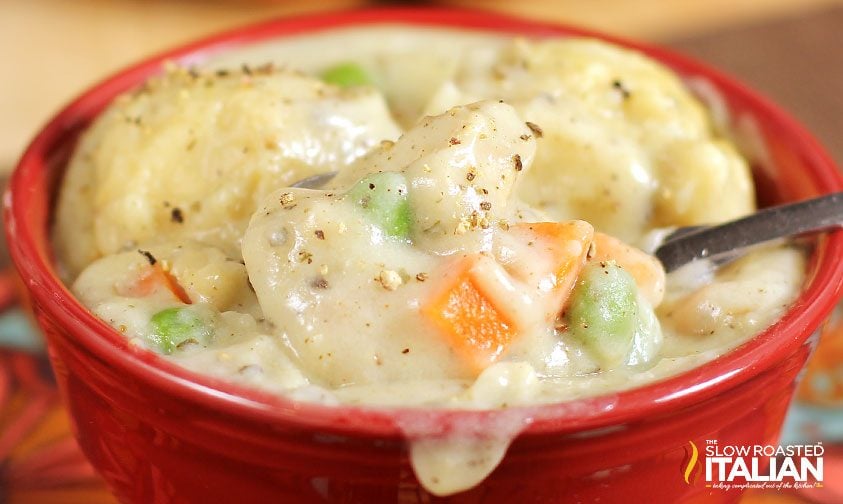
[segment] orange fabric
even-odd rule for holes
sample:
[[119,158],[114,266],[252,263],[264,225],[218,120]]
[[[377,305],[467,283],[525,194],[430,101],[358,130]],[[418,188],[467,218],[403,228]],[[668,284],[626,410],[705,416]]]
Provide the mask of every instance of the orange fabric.
[[835,320],[826,324],[823,328],[818,346],[808,364],[805,375],[801,382],[797,393],[799,399],[811,404],[828,407],[838,407],[843,405],[843,366],[843,320]]

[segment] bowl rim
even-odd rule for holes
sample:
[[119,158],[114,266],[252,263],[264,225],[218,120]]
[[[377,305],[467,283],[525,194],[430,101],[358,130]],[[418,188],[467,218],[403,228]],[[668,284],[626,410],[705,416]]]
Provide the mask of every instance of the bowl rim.
[[[184,400],[241,419],[361,437],[398,438],[407,435],[407,425],[416,425],[412,435],[443,434],[469,422],[493,421],[503,410],[477,410],[345,405],[331,406],[294,400],[188,371],[150,351],[130,346],[126,338],[88,311],[59,279],[52,264],[48,215],[38,209],[46,196],[38,192],[48,178],[50,156],[63,140],[87,125],[113,98],[160,71],[165,60],[190,65],[222,52],[274,39],[358,26],[388,24],[479,31],[528,36],[590,36],[643,52],[685,76],[703,76],[729,96],[736,96],[760,117],[771,120],[790,135],[813,170],[807,174],[823,192],[843,190],[843,178],[831,158],[803,127],[762,96],[715,69],[662,48],[564,24],[541,22],[490,12],[448,8],[413,8],[397,7],[333,12],[275,19],[207,37],[151,57],[118,72],[86,90],[49,121],[27,147],[14,172],[3,201],[6,232],[12,259],[25,285],[40,310],[74,338],[69,343],[118,370]],[[774,325],[722,356],[677,375],[629,390],[559,403],[509,408],[506,413],[521,415],[527,425],[521,435],[557,434],[596,429],[668,413],[697,404],[755,377],[802,346],[812,331],[831,310],[841,293],[843,278],[843,230],[820,236],[814,256],[817,263],[798,299]],[[31,229],[27,221],[47,222],[47,229]],[[48,195],[48,214],[53,213],[53,195]]]

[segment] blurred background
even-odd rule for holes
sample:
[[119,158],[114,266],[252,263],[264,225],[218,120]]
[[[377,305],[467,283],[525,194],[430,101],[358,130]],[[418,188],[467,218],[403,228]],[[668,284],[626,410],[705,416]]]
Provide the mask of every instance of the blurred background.
[[135,60],[207,34],[272,17],[376,5],[415,5],[430,4],[496,10],[531,18],[572,23],[630,37],[661,43],[708,61],[736,75],[766,93],[799,117],[826,145],[840,163],[843,159],[843,141],[833,127],[843,112],[843,0],[517,0],[436,0],[432,2],[341,0],[0,0],[0,173],[10,169],[33,132],[55,110],[88,85]]
[[[843,108],[843,0],[436,0],[428,2],[398,2],[354,0],[0,0],[0,188],[29,139],[48,117],[83,89],[129,63],[202,36],[268,18],[333,10],[390,5],[434,5],[493,10],[540,20],[566,22],[665,45],[721,68],[763,92],[798,118],[819,138],[839,164],[843,164],[843,136],[838,129]],[[113,503],[113,499],[76,449],[65,414],[57,398],[46,361],[25,317],[19,312],[4,310],[11,301],[0,276],[0,503]],[[825,336],[807,374],[784,433],[784,441],[817,440],[843,442],[843,323],[840,318],[825,327]],[[843,502],[843,450],[829,445],[826,461],[826,487],[823,491],[745,495],[743,504],[786,504],[806,502]],[[0,236],[0,271],[6,261]]]

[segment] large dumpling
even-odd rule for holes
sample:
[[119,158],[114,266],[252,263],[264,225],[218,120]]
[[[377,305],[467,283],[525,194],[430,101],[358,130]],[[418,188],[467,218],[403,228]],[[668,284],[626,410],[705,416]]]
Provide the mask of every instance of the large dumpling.
[[140,243],[188,236],[218,246],[235,259],[240,256],[239,239],[258,203],[269,193],[309,174],[340,169],[369,151],[383,139],[396,139],[400,133],[379,91],[369,87],[342,89],[297,72],[245,68],[236,72],[199,73],[180,68],[170,69],[164,76],[152,80],[141,89],[118,99],[84,136],[70,164],[59,199],[55,243],[71,278],[96,258],[133,247]]
[[[521,171],[531,164],[536,143],[528,136],[529,130],[510,106],[494,102],[486,102],[455,108],[445,114],[425,119],[393,145],[387,143],[333,182],[334,190],[283,189],[266,199],[251,221],[243,240],[243,253],[249,276],[267,320],[271,322],[297,359],[297,363],[315,383],[332,388],[419,379],[467,378],[472,373],[419,311],[438,279],[444,256],[491,250],[492,233],[504,217],[516,220],[519,209],[507,204]],[[398,200],[406,200],[404,210]]]
[[511,104],[525,120],[533,123],[538,142],[535,163],[519,188],[519,195],[527,202],[549,213],[554,219],[579,218],[593,223],[598,229],[632,242],[654,227],[708,223],[740,217],[754,209],[754,194],[750,171],[742,157],[713,130],[704,109],[671,71],[640,54],[595,40],[571,39],[544,41],[517,41],[485,67],[471,68],[441,88],[427,109],[433,113],[479,96],[500,98]]

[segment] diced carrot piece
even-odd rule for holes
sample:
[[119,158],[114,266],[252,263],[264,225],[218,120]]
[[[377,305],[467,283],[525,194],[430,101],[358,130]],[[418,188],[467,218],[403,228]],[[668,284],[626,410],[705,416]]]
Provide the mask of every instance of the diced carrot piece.
[[[509,228],[522,245],[527,245],[531,249],[521,249],[522,254],[525,250],[532,250],[534,254],[529,254],[527,264],[523,261],[519,271],[513,271],[513,275],[524,281],[530,283],[528,270],[539,269],[537,286],[542,289],[544,279],[550,278],[549,290],[553,290],[551,303],[554,308],[560,308],[572,291],[580,271],[585,264],[594,233],[593,227],[585,221],[573,220],[564,222],[519,223]],[[550,316],[555,317],[559,311],[553,311]]]
[[665,285],[665,270],[657,258],[612,236],[597,231],[594,236],[595,253],[591,260],[598,261],[604,261],[613,260],[633,277],[642,295],[654,308],[663,300]]
[[422,308],[422,313],[441,331],[457,354],[477,373],[497,361],[518,333],[512,320],[482,292],[475,267],[482,261],[492,261],[492,259],[478,254],[461,258],[456,265],[449,267],[444,278],[443,288]]
[[175,296],[180,301],[186,304],[192,304],[189,296],[171,273],[163,268],[160,262],[157,262],[146,270],[133,285],[131,289],[131,295],[138,297],[143,297],[151,294],[160,288],[165,288]]

